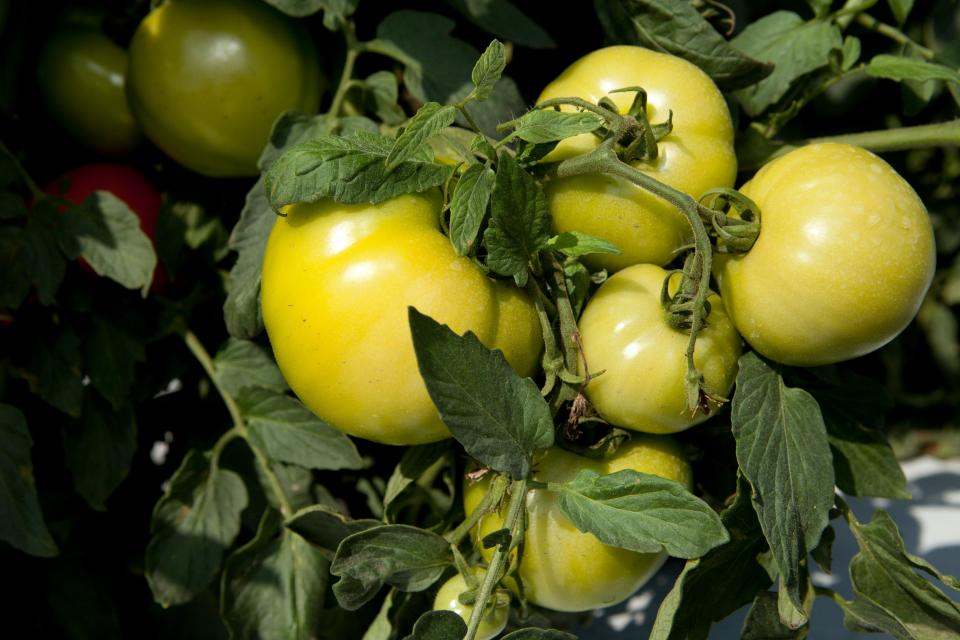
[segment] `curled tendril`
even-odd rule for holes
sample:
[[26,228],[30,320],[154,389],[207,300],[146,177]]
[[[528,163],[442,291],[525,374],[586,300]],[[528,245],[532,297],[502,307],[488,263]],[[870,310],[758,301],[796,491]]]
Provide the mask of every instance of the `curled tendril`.
[[716,188],[705,192],[701,197],[699,202],[717,240],[717,250],[726,253],[745,253],[750,250],[759,235],[761,227],[760,220],[761,216],[760,209],[753,200],[736,190],[725,188]]

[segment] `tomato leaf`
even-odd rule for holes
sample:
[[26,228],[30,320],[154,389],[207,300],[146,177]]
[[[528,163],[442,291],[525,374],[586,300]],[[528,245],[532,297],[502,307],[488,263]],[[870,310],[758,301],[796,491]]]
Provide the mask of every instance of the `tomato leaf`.
[[503,44],[494,39],[475,64],[471,73],[471,79],[475,87],[467,98],[483,101],[489,98],[496,84],[502,75],[506,65],[506,53]]
[[32,391],[40,396],[45,402],[69,415],[76,417],[80,415],[83,396],[81,346],[80,339],[70,327],[61,326],[57,328],[54,335],[45,334],[39,337],[30,352],[28,381]]
[[416,621],[411,634],[407,635],[403,640],[462,640],[467,632],[467,625],[459,615],[452,611],[443,610],[427,611]]
[[70,208],[63,218],[79,245],[80,253],[97,274],[111,279],[129,289],[140,289],[145,293],[151,284],[157,260],[152,242],[141,229],[139,219],[125,203],[109,192],[98,191],[85,200],[82,205]]
[[352,534],[342,540],[330,569],[330,573],[341,578],[332,588],[340,606],[348,610],[355,610],[373,598],[383,585],[387,584],[408,592],[425,590],[431,586],[452,562],[448,542],[442,537],[434,533],[408,525],[383,525]]
[[739,465],[754,490],[753,503],[777,565],[783,586],[797,611],[804,609],[800,593],[800,561],[815,547],[828,523],[828,514],[834,499],[834,475],[826,428],[817,402],[809,393],[801,389],[788,387],[779,373],[752,352],[741,357],[731,415]]
[[849,523],[860,550],[850,562],[850,576],[855,596],[853,601],[844,603],[845,623],[849,629],[863,631],[884,631],[900,638],[914,638],[953,637],[960,626],[960,605],[950,599],[931,582],[918,575],[918,570],[935,578],[950,588],[960,591],[960,582],[953,576],[944,575],[924,560],[906,552],[903,541],[895,524],[889,514],[883,510],[876,510],[871,522],[865,525],[855,521]]
[[913,57],[882,54],[874,56],[866,66],[866,72],[875,77],[884,78],[899,81],[909,80],[922,82],[932,80],[944,80],[960,84],[960,72],[952,68]]
[[238,253],[238,257],[229,274],[227,296],[223,306],[225,323],[230,334],[238,338],[253,338],[263,330],[259,301],[262,265],[267,240],[276,218],[276,214],[267,199],[264,182],[262,176],[249,191],[239,219],[230,236],[229,247]]
[[685,558],[698,557],[729,539],[718,515],[704,502],[692,494],[680,483],[653,475],[627,469],[603,476],[592,470],[581,470],[574,480],[558,486],[558,505],[561,511],[579,530],[591,533],[605,544],[644,553],[667,551],[671,556]]
[[383,499],[384,508],[389,509],[391,504],[409,487],[421,477],[425,472],[442,459],[445,454],[450,451],[449,441],[441,441],[441,442],[412,446],[406,450],[388,480]]
[[248,340],[229,338],[214,357],[214,375],[219,385],[228,393],[236,398],[240,395],[241,390],[247,387],[260,387],[283,393],[289,388],[273,359],[261,346]]
[[281,528],[279,515],[271,509],[264,513],[255,538],[232,554],[227,560],[222,578],[221,595],[222,616],[233,637],[242,638],[287,638],[293,640],[309,640],[316,638],[322,615],[322,602],[328,579],[328,564],[319,551],[294,532]]
[[514,136],[531,143],[544,143],[558,141],[576,135],[593,132],[603,124],[603,120],[596,114],[589,112],[562,112],[549,109],[537,109],[527,113],[519,118],[516,122]]
[[903,25],[914,5],[914,0],[887,0],[887,3],[898,24]]
[[547,243],[546,248],[563,253],[568,256],[575,257],[598,253],[611,254],[620,254],[621,252],[617,246],[603,239],[576,231],[570,231],[551,237]]
[[279,157],[264,175],[268,198],[275,209],[291,203],[312,202],[328,197],[342,203],[379,203],[405,193],[419,192],[442,184],[452,175],[454,167],[435,164],[422,154],[401,163],[393,169],[388,169],[385,162],[393,146],[393,141],[386,137],[360,131],[348,137],[324,136],[296,145]]
[[236,398],[239,408],[247,423],[251,444],[264,451],[270,459],[315,469],[356,469],[362,467],[362,459],[349,437],[319,419],[298,400],[273,390],[260,387],[245,387]]
[[58,549],[44,522],[35,486],[31,456],[32,440],[25,417],[19,409],[7,404],[0,404],[0,441],[4,442],[0,450],[0,537],[21,551],[35,556],[50,557],[57,555]]
[[18,308],[31,291],[31,275],[28,270],[25,255],[27,248],[23,230],[11,226],[3,225],[0,229],[0,308],[12,310]]
[[66,271],[66,261],[60,247],[65,243],[69,244],[74,242],[73,238],[63,238],[65,224],[63,218],[52,205],[49,199],[41,199],[33,209],[21,236],[23,243],[23,257],[32,282],[36,287],[38,300],[44,305],[54,304],[57,291]]
[[507,0],[451,0],[451,4],[478,26],[486,31],[507,41],[531,48],[552,48],[556,45],[549,35],[538,23]]
[[525,478],[530,474],[533,451],[552,445],[554,433],[552,416],[535,383],[530,378],[520,378],[512,369],[501,352],[488,349],[470,332],[461,336],[411,307],[409,311],[409,320],[419,368],[429,394],[447,427],[468,453],[483,464],[517,479]]
[[732,46],[721,36],[690,2],[683,0],[594,0],[594,5],[603,28],[612,43],[641,45],[654,50],[672,54],[694,63],[706,72],[722,90],[732,90],[752,85],[771,74],[774,65],[756,59]]
[[482,164],[470,164],[459,179],[454,190],[450,208],[450,237],[451,241],[459,256],[468,254],[476,239],[484,219],[494,186],[496,175],[490,168]]
[[732,45],[744,53],[775,65],[773,72],[766,78],[754,86],[738,91],[736,95],[744,109],[750,116],[757,116],[785,95],[793,83],[802,76],[829,64],[829,54],[835,50],[842,50],[843,43],[840,31],[832,22],[817,20],[806,22],[797,14],[787,11],[777,11],[750,24],[731,41]]
[[368,109],[376,114],[385,124],[399,124],[405,121],[407,117],[403,110],[398,104],[399,91],[396,75],[389,71],[378,71],[367,77],[363,82],[363,86],[367,99]]
[[756,596],[744,622],[741,640],[799,640],[806,637],[809,630],[805,627],[792,629],[781,621],[778,609],[777,594],[773,592],[763,591]]
[[86,373],[94,387],[117,409],[130,402],[130,392],[135,379],[136,364],[145,360],[144,338],[131,332],[137,325],[137,317],[122,315],[124,309],[98,309],[92,318],[92,326],[83,346]]
[[385,162],[387,170],[391,171],[406,161],[411,160],[422,154],[427,143],[430,138],[452,124],[456,116],[456,109],[451,106],[443,106],[434,102],[428,102],[422,106],[409,121],[394,143],[388,154]]
[[76,490],[92,508],[102,511],[106,509],[105,501],[127,476],[137,447],[137,427],[134,414],[129,406],[113,407],[93,393],[87,393],[80,421],[64,428],[63,437],[66,463],[71,473]]
[[740,476],[735,500],[721,515],[721,519],[730,536],[729,541],[711,550],[701,558],[689,560],[660,606],[649,640],[706,640],[712,623],[723,619],[752,600],[757,592],[766,590],[772,582],[764,568],[757,562],[757,556],[766,550],[766,543],[750,500],[751,490],[748,483]]
[[577,640],[576,635],[561,631],[552,629],[530,628],[525,628],[510,633],[503,637],[502,640]]
[[493,271],[502,275],[512,276],[520,287],[525,286],[528,276],[528,263],[535,254],[546,246],[550,236],[551,219],[547,207],[545,194],[535,179],[520,167],[508,153],[501,153],[491,199],[491,219],[484,234],[484,238],[488,253],[487,263]]
[[383,525],[382,521],[370,519],[363,519],[353,520],[334,510],[324,505],[312,505],[299,510],[285,522],[285,526],[298,534],[309,542],[318,547],[324,556],[332,560],[341,541],[352,534],[375,527]]
[[166,491],[154,509],[151,525],[152,536],[146,551],[146,576],[155,600],[164,606],[186,603],[207,587],[220,570],[224,553],[232,544],[240,530],[240,516],[248,502],[247,490],[240,476],[211,463],[207,455],[191,449],[169,483]]

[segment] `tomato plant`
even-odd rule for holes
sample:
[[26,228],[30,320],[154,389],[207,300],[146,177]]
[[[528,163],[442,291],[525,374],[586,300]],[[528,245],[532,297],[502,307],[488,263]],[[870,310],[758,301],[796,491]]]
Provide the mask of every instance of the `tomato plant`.
[[860,147],[830,143],[806,146],[769,163],[740,189],[762,209],[761,233],[752,249],[744,255],[718,256],[716,272],[724,302],[734,323],[747,342],[765,356],[779,362],[803,366],[822,365],[861,356],[886,344],[905,328],[917,313],[934,274],[935,254],[933,232],[926,209],[910,185],[883,160]]
[[[666,553],[638,553],[605,545],[591,534],[581,531],[558,510],[556,493],[534,489],[528,495],[526,506],[529,516],[519,574],[527,599],[531,602],[558,611],[585,611],[618,603],[630,596],[653,575],[666,559]],[[581,470],[590,470],[603,475],[627,469],[660,476],[692,487],[692,474],[681,448],[667,436],[638,435],[619,448],[613,456],[600,460],[589,459],[558,448],[548,450],[538,458],[534,478],[542,482],[564,482],[572,480]],[[493,549],[483,549],[480,539],[504,527],[502,513],[494,513],[482,519],[473,536],[478,548],[489,561]],[[476,510],[489,487],[488,479],[477,483],[467,482],[464,488],[464,508],[468,515]]]
[[[438,611],[446,610],[454,612],[462,618],[464,622],[468,622],[472,614],[474,606],[461,602],[459,596],[470,588],[461,574],[456,574],[443,583],[435,596],[433,610]],[[494,603],[488,612],[483,616],[476,636],[476,640],[491,640],[501,633],[506,626],[510,607],[503,603]],[[475,572],[475,577],[483,577],[479,572]]]
[[127,52],[101,32],[98,14],[72,13],[61,18],[43,44],[37,62],[37,79],[45,107],[64,131],[91,150],[108,156],[122,156],[130,154],[141,139],[141,132],[128,106],[125,90],[125,78],[127,70]]
[[413,306],[461,331],[470,330],[492,348],[500,348],[517,371],[523,375],[534,373],[541,344],[540,328],[527,296],[511,285],[491,280],[466,258],[456,256],[447,238],[439,232],[439,203],[436,194],[404,196],[379,205],[343,205],[330,201],[293,206],[276,222],[267,245],[263,268],[262,301],[264,320],[281,371],[299,397],[324,420],[352,435],[389,444],[416,444],[449,437],[420,379],[407,323],[407,306]]
[[[617,46],[596,50],[573,63],[541,91],[538,104],[552,98],[579,97],[595,102],[607,97],[625,114],[634,101],[634,92],[612,92],[641,85],[646,93],[645,115],[650,123],[672,122],[671,130],[658,140],[656,157],[634,162],[640,170],[673,187],[698,196],[711,188],[733,186],[737,165],[733,147],[733,130],[727,105],[712,80],[697,67],[680,58],[639,47]],[[576,230],[608,240],[619,247],[621,254],[589,256],[586,263],[613,271],[635,263],[668,264],[691,239],[689,225],[674,207],[620,177],[595,174],[565,178],[548,183],[546,187],[553,223],[558,232]],[[596,148],[598,140],[589,133],[562,140],[546,161],[558,161]]]
[[[619,272],[604,283],[587,304],[579,321],[584,361],[591,371],[601,373],[589,381],[585,388],[586,395],[603,418],[618,426],[650,433],[673,433],[705,421],[720,405],[712,399],[708,410],[693,416],[687,408],[686,386],[687,364],[685,356],[689,333],[669,325],[661,300],[661,289],[668,272],[654,265],[634,265]],[[706,328],[698,335],[693,361],[703,375],[706,386],[719,397],[726,397],[734,383],[740,351],[740,338],[726,314],[719,296],[713,295],[709,298],[711,309]],[[672,278],[671,285],[675,293],[679,278]],[[587,372],[581,364],[581,375]]]
[[310,113],[316,111],[322,89],[318,58],[309,34],[298,24],[258,0],[168,0],[151,12],[138,27],[130,46],[128,94],[132,110],[147,136],[175,161],[201,174],[219,177],[256,175],[257,161],[278,115],[290,109]]

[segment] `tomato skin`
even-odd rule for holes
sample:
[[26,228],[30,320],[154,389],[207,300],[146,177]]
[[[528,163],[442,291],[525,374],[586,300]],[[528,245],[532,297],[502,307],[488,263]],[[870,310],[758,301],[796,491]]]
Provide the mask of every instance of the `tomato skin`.
[[68,21],[61,25],[49,36],[40,52],[37,64],[38,84],[45,107],[66,132],[87,148],[107,156],[128,156],[141,140],[142,134],[128,105],[125,90],[125,78],[127,63],[127,53],[91,24],[84,25]]
[[259,0],[167,0],[144,19],[131,41],[128,92],[131,107],[149,139],[180,164],[203,175],[221,177],[257,175],[257,161],[278,116],[287,110],[315,113],[321,94],[321,79],[316,49],[303,26]]
[[779,363],[803,366],[823,365],[862,356],[886,344],[908,325],[920,307],[935,271],[935,245],[932,227],[923,204],[910,185],[883,160],[861,148],[835,142],[803,147],[767,164],[740,190],[755,201],[761,211],[761,232],[753,248],[743,256],[717,255],[714,269],[729,316],[746,341],[761,354]]
[[[469,589],[462,575],[458,573],[447,580],[440,588],[435,598],[433,610],[447,610],[456,613],[468,624],[474,607],[460,602],[459,595]],[[490,610],[481,620],[476,636],[476,640],[491,640],[503,631],[508,621],[509,606],[492,606]],[[481,581],[484,576],[483,571],[478,570],[473,573]]]
[[[711,187],[733,187],[737,165],[733,145],[733,129],[727,104],[711,79],[696,66],[678,57],[633,46],[612,46],[592,52],[575,62],[543,90],[537,102],[560,97],[579,97],[594,102],[607,95],[625,113],[634,99],[634,92],[607,93],[615,89],[641,85],[648,94],[647,115],[651,123],[665,122],[673,111],[673,131],[658,143],[659,156],[652,162],[634,162],[636,168],[664,183],[698,198]],[[556,232],[576,230],[606,239],[620,247],[621,255],[590,255],[584,260],[588,266],[614,271],[636,263],[666,264],[674,258],[676,250],[692,241],[689,223],[677,209],[624,179],[606,175],[592,174],[549,181],[545,188]],[[593,150],[599,142],[593,134],[585,134],[562,141],[544,161],[558,161]]]
[[[667,558],[665,553],[640,553],[604,545],[592,534],[581,532],[560,512],[555,493],[535,488],[527,496],[528,525],[519,572],[527,599],[534,604],[558,611],[582,611],[614,605],[626,599],[650,579]],[[658,475],[692,487],[692,472],[679,445],[668,436],[638,435],[619,448],[612,458],[601,460],[589,459],[558,448],[552,448],[542,453],[536,461],[534,479],[544,482],[568,482],[581,470],[588,469],[604,475],[627,469]],[[494,549],[483,549],[480,540],[503,527],[504,511],[484,516],[473,533],[475,546],[489,562]],[[489,475],[478,483],[464,482],[464,508],[468,516],[478,507],[489,487]]]
[[[668,272],[656,265],[640,264],[626,268],[608,279],[588,302],[578,323],[584,356],[591,373],[603,372],[586,385],[584,393],[605,420],[620,427],[651,433],[675,433],[706,420],[712,414],[700,412],[693,416],[688,408],[684,381],[687,374],[686,350],[690,333],[668,326],[660,301],[660,291]],[[734,384],[741,352],[740,338],[727,315],[719,296],[712,295],[707,299],[712,308],[706,325],[698,334],[694,355],[694,363],[712,392],[726,397]],[[678,285],[679,276],[671,280],[673,290]],[[718,405],[710,403],[711,413]]]
[[433,193],[426,195],[405,195],[381,204],[342,205],[329,200],[289,207],[285,216],[277,220],[268,241],[263,263],[261,300],[264,321],[279,366],[294,392],[321,418],[350,435],[390,444],[417,444],[450,437],[420,378],[408,325],[408,305],[461,333],[470,329],[488,347],[501,349],[519,375],[529,376],[537,369],[542,338],[536,313],[524,293],[505,283],[489,280],[471,260],[456,255],[448,239],[439,230],[440,199]]

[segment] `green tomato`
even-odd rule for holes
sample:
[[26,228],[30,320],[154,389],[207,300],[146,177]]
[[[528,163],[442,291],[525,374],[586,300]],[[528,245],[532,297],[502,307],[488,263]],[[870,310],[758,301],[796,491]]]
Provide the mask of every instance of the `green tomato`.
[[321,94],[321,78],[316,50],[305,28],[260,0],[168,0],[152,11],[140,24],[131,42],[128,90],[130,105],[148,137],[175,161],[201,174],[218,177],[256,175],[258,158],[269,137],[274,121],[287,110],[315,113]]
[[[558,611],[584,611],[617,604],[630,596],[653,576],[667,558],[666,553],[640,553],[605,545],[591,534],[582,532],[560,512],[555,492],[537,489],[527,493],[528,522],[519,572],[527,599],[534,604]],[[573,480],[579,471],[588,469],[603,475],[627,469],[660,476],[692,487],[692,472],[680,447],[668,436],[636,435],[609,458],[600,460],[586,458],[558,448],[552,448],[540,453],[536,460],[534,477],[537,481],[562,483]],[[505,508],[500,512],[484,516],[473,532],[475,545],[488,562],[494,549],[483,549],[480,540],[503,527]],[[466,481],[464,489],[464,509],[468,516],[478,508],[490,485],[490,473],[481,482],[471,483]]]
[[[719,405],[709,401],[709,411],[693,415],[687,406],[686,386],[688,332],[672,328],[666,321],[659,294],[668,272],[656,265],[640,264],[626,268],[608,279],[588,302],[578,323],[582,342],[583,357],[591,373],[604,372],[592,379],[585,387],[586,396],[604,419],[617,426],[650,433],[671,433],[680,431],[706,420]],[[711,309],[706,325],[698,334],[694,354],[694,362],[709,390],[721,396],[728,394],[735,381],[741,349],[740,338],[727,315],[719,296],[711,295],[708,299]],[[679,277],[671,279],[671,290],[678,285]]]
[[734,324],[751,347],[774,361],[799,366],[823,365],[857,357],[881,347],[903,330],[917,313],[935,272],[935,244],[931,224],[924,206],[912,187],[883,160],[858,146],[830,143],[805,146],[765,165],[740,191],[760,206],[762,231],[752,249],[744,255],[718,255],[714,265],[723,300]]
[[104,155],[121,156],[129,154],[141,139],[141,132],[128,105],[124,87],[127,64],[127,53],[99,30],[95,16],[88,16],[85,22],[75,15],[64,19],[45,42],[39,54],[37,69],[40,94],[47,110],[62,128],[77,141],[89,149]]
[[[463,576],[458,573],[446,581],[440,588],[434,600],[433,610],[447,610],[455,613],[468,623],[474,609],[473,605],[463,604],[459,599],[459,595],[469,589]],[[491,597],[492,605],[489,601],[487,606],[489,610],[482,618],[476,635],[476,640],[490,640],[502,632],[508,622],[509,606],[496,604],[495,599]],[[477,569],[474,574],[479,582],[484,578],[484,571]]]
[[[557,97],[579,97],[594,102],[606,96],[613,100],[622,112],[626,112],[636,95],[632,92],[610,93],[613,89],[642,86],[648,94],[647,115],[651,123],[665,122],[673,113],[673,131],[658,143],[658,157],[652,162],[635,162],[634,166],[650,176],[696,198],[712,187],[733,187],[737,167],[733,144],[733,128],[725,100],[710,78],[696,66],[680,58],[634,46],[614,46],[592,52],[572,64],[541,92],[538,102]],[[614,271],[636,263],[666,264],[674,258],[676,250],[692,241],[689,224],[677,209],[624,179],[608,175],[592,174],[549,181],[545,188],[556,232],[579,231],[611,241],[621,249],[620,255],[597,254],[584,259],[589,266]],[[562,141],[544,161],[558,161],[594,150],[599,142],[593,134],[585,134]]]
[[420,377],[408,324],[408,306],[413,306],[459,333],[471,330],[487,347],[500,349],[519,375],[530,376],[538,368],[542,337],[537,314],[525,294],[510,283],[490,280],[471,259],[457,256],[447,237],[439,230],[440,204],[438,195],[405,195],[380,204],[343,205],[329,200],[292,206],[277,220],[268,241],[263,263],[261,300],[264,322],[281,370],[293,390],[317,415],[348,434],[389,444],[417,444],[450,437]]

